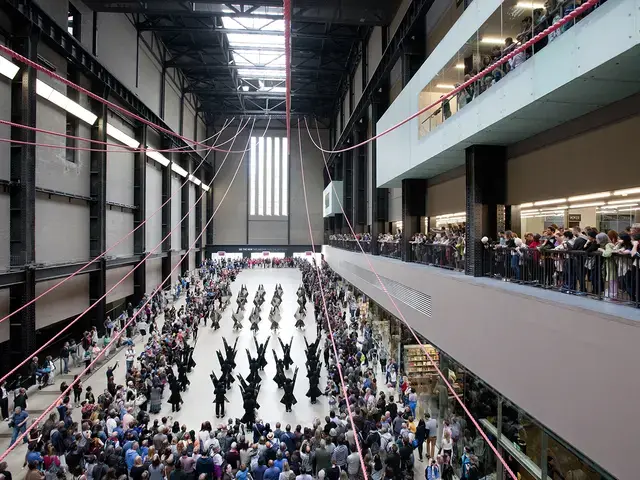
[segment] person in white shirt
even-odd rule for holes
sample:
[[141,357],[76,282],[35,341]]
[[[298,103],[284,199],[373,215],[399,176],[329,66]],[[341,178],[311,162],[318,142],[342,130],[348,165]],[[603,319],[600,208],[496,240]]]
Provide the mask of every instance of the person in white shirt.
[[114,412],[107,420],[106,423],[108,435],[111,435],[117,426],[116,415]]
[[127,349],[125,353],[126,367],[126,371],[128,372],[132,369],[135,357],[135,351],[132,345],[130,345]]

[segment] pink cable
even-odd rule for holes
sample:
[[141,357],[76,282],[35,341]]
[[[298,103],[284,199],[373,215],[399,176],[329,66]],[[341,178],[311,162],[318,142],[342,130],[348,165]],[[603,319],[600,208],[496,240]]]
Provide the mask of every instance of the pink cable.
[[543,38],[547,36],[578,16],[585,12],[584,11],[593,6],[600,0],[587,0],[587,1],[543,31],[533,37],[529,40],[476,75],[453,90],[439,98],[437,101],[421,109],[407,118],[376,135],[358,144],[337,150],[327,150],[316,144],[313,138],[311,140],[318,149],[325,153],[334,154],[340,153],[355,149],[365,145],[388,134],[456,94],[468,86],[481,79],[488,73],[494,70],[499,66],[511,59],[516,55],[526,50]]
[[[148,217],[130,232],[119,240],[98,256],[94,258],[70,275],[43,292],[33,299],[0,319],[1,323],[23,310],[23,309],[37,301],[69,280],[83,271],[89,266],[107,254],[129,237],[158,213],[166,205],[171,201],[173,197],[189,183],[188,177],[178,190],[177,190],[156,210]],[[193,173],[197,171],[207,158],[209,153],[207,153],[196,168]],[[246,125],[240,131],[241,122],[239,126],[239,130],[233,138],[235,139],[239,133],[243,130]],[[32,356],[42,350],[48,343],[41,347],[38,351],[34,352]],[[3,380],[9,376],[15,369],[5,376]],[[223,165],[228,155],[224,156]],[[215,172],[213,179],[218,175]],[[227,127],[225,126],[220,133]]]
[[284,30],[285,50],[285,72],[286,76],[285,80],[286,86],[286,111],[287,133],[287,138],[289,151],[287,155],[290,151],[291,139],[291,0],[283,0],[284,10],[284,22],[285,26]]
[[[371,271],[376,277],[382,289],[389,298],[401,319],[409,329],[427,357],[429,362],[436,370],[438,374],[442,379],[447,387],[458,402],[474,425],[513,479],[517,480],[517,478],[497,449],[490,441],[485,433],[462,400],[455,391],[443,373],[433,359],[412,328],[408,323],[392,297],[389,293],[381,279],[364,250],[353,229],[348,217],[343,208],[342,203],[338,197],[336,191],[336,197],[348,226],[367,262]],[[325,165],[325,168],[328,174],[329,182],[333,181],[331,175],[324,153],[322,154]],[[319,130],[316,122],[316,127],[318,135],[318,141],[321,142]],[[306,124],[308,134],[311,136],[308,125]]]
[[[153,297],[171,277],[174,271],[180,266],[180,262],[178,262],[158,287],[152,292],[134,315],[129,319],[120,332],[118,332],[110,342],[100,351],[96,357],[69,385],[39,417],[27,428],[5,452],[0,455],[0,462],[4,461],[10,452],[14,450],[36,425],[38,425],[49,413],[71,390],[75,384],[81,380],[83,376],[89,371],[104,354],[125,331],[127,326],[136,318]],[[233,176],[220,202],[198,236],[187,251],[187,255],[193,249],[215,216],[220,207],[223,203],[228,193],[236,178],[240,168],[246,155],[244,153],[240,160]],[[251,137],[249,137],[248,146]]]
[[210,148],[221,153],[247,153],[242,151],[229,151],[211,147],[201,142],[189,139],[166,128],[156,124],[146,119],[127,110],[127,109],[106,100],[83,87],[78,85],[33,61],[16,52],[4,45],[0,44],[0,50],[15,59],[51,77],[96,101],[108,106],[108,107],[151,127],[158,131],[174,137],[178,138],[188,144],[198,145],[206,149]]
[[[104,145],[108,147],[114,146],[121,149],[108,148],[104,149],[99,148],[81,147],[71,147],[60,144],[50,144],[35,142],[17,140],[4,138],[0,139],[0,143],[10,143],[22,145],[31,145],[50,148],[78,151],[121,153],[153,152],[166,153],[175,152],[179,153],[188,152],[210,152],[216,148],[211,146],[204,149],[194,149],[188,151],[189,146],[178,147],[171,149],[164,149],[160,150],[143,148],[133,148],[123,145],[95,140],[37,128],[0,119],[0,123],[14,127],[21,128],[55,136],[69,138],[86,142]],[[206,139],[206,141],[219,137],[223,130]],[[236,137],[231,138],[217,145],[217,147],[224,145],[231,141]],[[234,151],[230,153],[245,153],[250,150],[243,151]],[[250,122],[249,118],[244,127]]]
[[[125,275],[110,289],[85,310],[38,349],[26,358],[0,379],[0,384],[14,373],[45,348],[72,326],[76,322],[92,309],[96,304],[105,298],[138,268],[152,255],[154,251],[162,245],[166,239],[170,237],[173,233],[191,213],[206,193],[203,189],[201,194],[187,212],[173,228],[154,248],[150,250],[140,262]],[[208,185],[211,186],[215,179],[215,175]],[[255,117],[251,129],[252,133],[255,122]],[[227,153],[224,160],[228,157],[229,153]],[[53,287],[57,287],[58,284]]]
[[316,249],[311,226],[304,172],[300,126],[300,120],[298,120],[298,131],[300,154],[300,158],[301,174],[305,205],[308,226],[312,250],[314,254],[314,263],[325,316],[329,330],[329,337],[331,340],[340,379],[350,421],[354,434],[355,443],[359,454],[362,471],[364,476],[364,480],[368,480],[368,476],[363,454],[358,437],[349,400],[349,397],[343,375],[337,348],[335,342],[331,325],[331,320],[329,316],[321,278],[320,270],[316,258]]

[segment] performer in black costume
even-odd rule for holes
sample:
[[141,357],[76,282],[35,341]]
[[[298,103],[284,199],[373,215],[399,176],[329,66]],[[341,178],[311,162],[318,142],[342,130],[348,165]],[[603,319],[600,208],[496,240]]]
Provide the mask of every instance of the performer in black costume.
[[226,396],[226,390],[224,382],[222,378],[218,379],[213,371],[211,372],[210,377],[214,386],[214,402],[216,405],[216,417],[220,418],[225,416],[225,402],[229,402]]
[[317,398],[321,396],[322,394],[321,390],[318,388],[322,363],[316,363],[308,366],[309,370],[307,376],[309,380],[309,389],[305,395],[310,398],[312,404],[317,404]]
[[299,328],[301,329],[305,328],[305,324],[304,320],[306,315],[306,312],[304,312],[302,307],[299,307],[295,315],[296,320],[295,327],[295,328]]
[[279,388],[283,388],[286,378],[284,364],[283,360],[278,358],[276,352],[272,349],[273,354],[276,365],[276,374],[273,379],[277,384]]
[[255,385],[251,383],[246,383],[242,376],[238,376],[241,391],[243,398],[243,407],[245,411],[241,421],[246,424],[251,425],[255,423],[256,415],[256,409],[260,409],[260,405],[257,402],[257,397],[259,390],[259,385]]
[[252,358],[250,353],[248,349],[246,351],[250,369],[250,373],[247,380],[250,384],[255,384],[260,382],[259,369],[260,371],[260,364],[259,357],[255,358]]
[[235,342],[233,347],[230,347],[227,342],[225,338],[223,336],[223,343],[225,350],[226,359],[231,363],[233,370],[236,367],[235,358],[237,351],[237,346],[238,338],[236,338]]
[[170,388],[171,394],[168,401],[172,406],[172,412],[179,412],[181,408],[183,401],[181,397],[181,386],[175,377],[176,376],[171,375],[170,380]]
[[286,406],[286,412],[292,412],[292,405],[296,405],[297,401],[294,395],[294,389],[298,371],[297,366],[292,379],[286,378],[283,385],[284,393],[281,402]]
[[221,375],[220,379],[227,390],[231,388],[231,384],[235,381],[232,374],[234,368],[232,363],[228,359],[224,359],[220,351],[216,351],[221,369]]
[[293,363],[293,361],[290,354],[293,340],[293,337],[291,337],[291,341],[288,345],[284,344],[280,338],[278,338],[278,340],[280,344],[283,351],[283,361],[285,368],[285,370],[289,370],[291,366]]
[[264,371],[264,369],[266,366],[268,362],[267,362],[265,357],[267,345],[266,341],[260,345],[255,337],[254,336],[254,342],[256,347],[258,358],[258,359],[260,370]]

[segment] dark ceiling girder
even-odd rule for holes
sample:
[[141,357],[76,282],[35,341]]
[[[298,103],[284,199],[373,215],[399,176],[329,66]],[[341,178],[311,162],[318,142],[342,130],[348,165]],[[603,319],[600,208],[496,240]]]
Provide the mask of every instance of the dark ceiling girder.
[[[246,69],[269,72],[276,71],[284,71],[284,68],[280,68],[267,66],[239,65],[234,64],[224,65],[211,65],[192,63],[183,62],[171,67],[181,69],[186,73],[196,71],[222,71]],[[332,69],[321,66],[317,68],[309,67],[301,67],[291,66],[291,73],[317,73],[318,69],[320,69],[320,73],[327,74],[334,74],[341,75],[345,73],[345,69]]]

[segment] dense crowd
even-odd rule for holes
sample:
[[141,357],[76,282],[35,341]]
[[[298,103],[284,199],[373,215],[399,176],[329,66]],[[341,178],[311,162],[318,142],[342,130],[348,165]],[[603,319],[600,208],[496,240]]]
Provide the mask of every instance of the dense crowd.
[[[307,376],[310,386],[307,395],[312,401],[319,395],[326,395],[331,409],[323,421],[317,418],[307,425],[268,424],[260,419],[259,404],[246,401],[255,398],[249,390],[252,375],[260,376],[260,345],[255,359],[249,354],[251,372],[247,380],[238,375],[245,401],[246,416],[216,425],[206,420],[197,428],[172,422],[169,418],[151,420],[150,415],[159,412],[162,399],[170,401],[174,411],[182,408],[182,394],[189,386],[189,374],[195,366],[193,351],[199,328],[210,317],[214,328],[218,312],[230,304],[230,284],[247,262],[207,262],[198,272],[199,279],[185,277],[186,305],[176,310],[162,295],[152,299],[143,353],[126,355],[126,381],[119,386],[112,378],[118,363],[106,367],[107,385],[103,392],[83,391],[79,382],[73,400],[67,396],[45,422],[30,432],[25,463],[28,467],[27,480],[56,480],[71,475],[82,480],[191,480],[249,480],[361,479],[364,468],[372,480],[413,478],[415,450],[420,459],[431,458],[424,475],[429,479],[452,479],[456,468],[463,479],[476,480],[482,464],[473,453],[473,443],[463,444],[464,423],[460,418],[446,424],[436,452],[437,421],[428,417],[416,421],[417,396],[397,365],[373,339],[371,328],[350,291],[326,265],[321,267],[322,291],[313,264],[305,261],[293,262],[302,269],[303,285],[297,292],[299,300],[312,302],[319,336],[313,344],[307,343]],[[297,402],[288,389],[297,376],[297,369],[292,379],[286,374],[294,362],[287,362],[287,345],[281,342],[284,358],[275,357],[284,394],[282,401],[289,411]],[[11,419],[17,437],[29,420],[26,397]],[[325,365],[328,381],[322,393],[318,387],[319,370]],[[384,369],[387,384],[379,387],[376,377],[378,365]],[[217,394],[233,387],[221,385],[222,375],[213,379]],[[6,464],[0,464],[0,477],[12,479]],[[233,362],[235,348],[225,343],[225,351]],[[165,312],[162,326],[155,320],[158,312]],[[239,312],[247,293],[238,297]],[[354,416],[349,419],[347,401]],[[341,373],[347,390],[342,390]],[[257,291],[257,299],[265,296]]]

